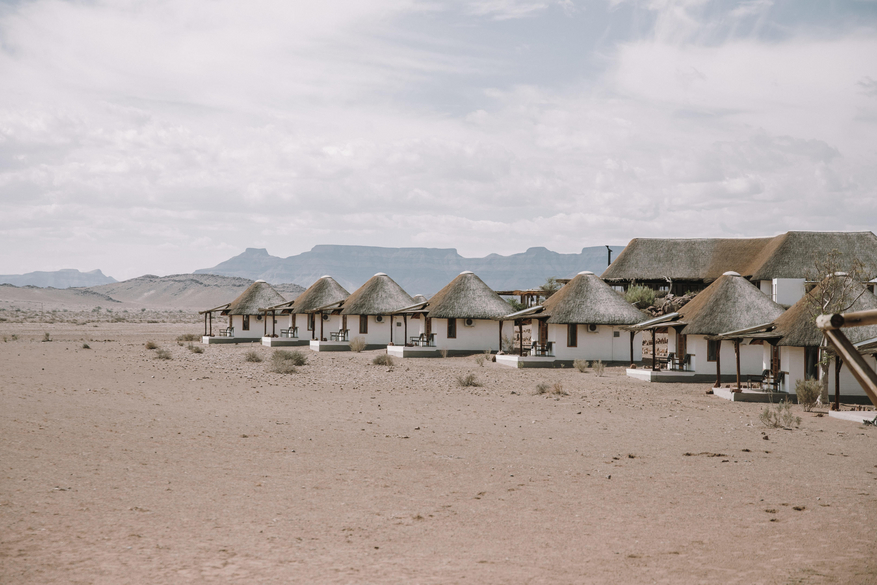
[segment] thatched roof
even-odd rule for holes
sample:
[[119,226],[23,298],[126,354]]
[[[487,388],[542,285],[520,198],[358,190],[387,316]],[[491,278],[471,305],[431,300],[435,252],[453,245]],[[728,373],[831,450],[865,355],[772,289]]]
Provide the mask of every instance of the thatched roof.
[[638,310],[592,272],[581,272],[546,300],[542,305],[544,310],[538,317],[549,315],[547,323],[564,324],[632,325],[647,320],[647,315]]
[[313,312],[315,309],[345,300],[349,297],[349,293],[330,276],[327,275],[322,277],[312,284],[307,290],[297,297],[291,311],[297,314]]
[[688,324],[682,330],[682,334],[707,335],[716,335],[772,322],[784,312],[783,307],[774,302],[758,288],[735,272],[728,272],[723,275],[678,311],[682,320]]
[[225,312],[230,315],[252,315],[259,314],[259,309],[272,306],[278,305],[287,301],[269,284],[263,280],[257,280],[251,285],[233,301],[229,305],[228,309]]
[[641,238],[633,239],[603,274],[602,278],[608,282],[650,281],[663,280],[668,277],[675,281],[700,281],[711,282],[727,271],[734,271],[753,280],[767,280],[775,278],[805,278],[813,272],[815,259],[824,260],[832,250],[838,250],[845,262],[857,257],[872,272],[877,273],[877,236],[870,232],[789,232],[772,238],[726,239],[661,239]]
[[[821,298],[821,289],[828,284],[823,281],[773,322],[776,328],[773,332],[783,336],[777,344],[782,346],[803,347],[812,347],[819,346],[823,338],[823,332],[816,327],[815,322],[816,315],[821,312],[817,309],[819,302],[814,300]],[[847,282],[852,287],[851,296],[861,295],[847,312],[877,309],[877,298],[860,284]],[[844,332],[853,344],[877,337],[877,326],[844,328]],[[847,281],[851,280],[846,276]]]
[[470,271],[464,271],[432,297],[427,304],[429,311],[427,315],[430,318],[457,319],[497,319],[506,315],[511,311],[511,306],[490,288],[476,275]]
[[349,296],[342,306],[341,315],[384,315],[415,304],[414,300],[394,281],[384,273],[378,273]]

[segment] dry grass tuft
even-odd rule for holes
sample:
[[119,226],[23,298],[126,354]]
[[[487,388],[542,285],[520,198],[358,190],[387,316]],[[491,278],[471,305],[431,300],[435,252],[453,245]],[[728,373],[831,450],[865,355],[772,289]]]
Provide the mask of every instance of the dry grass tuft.
[[440,354],[442,358],[447,358],[448,353],[448,349],[446,348],[441,348],[439,351]]
[[810,412],[815,405],[822,389],[821,382],[812,379],[808,380],[797,380],[795,390],[798,402],[803,408],[804,412]]
[[586,360],[577,359],[573,361],[573,366],[580,372],[584,373],[590,367],[590,363]]
[[147,341],[145,345],[146,349],[153,350],[158,348],[158,346],[155,342],[151,341]]
[[362,352],[365,348],[367,344],[364,337],[358,336],[350,340],[349,345],[351,351],[358,353]]
[[282,374],[288,374],[297,373],[296,365],[303,365],[307,362],[305,356],[299,352],[293,352],[282,350],[276,350],[271,357],[271,371]]
[[83,343],[82,345],[82,349],[91,349],[88,343]]
[[188,342],[200,340],[200,336],[197,334],[191,333],[187,333],[181,335],[176,338],[176,341],[181,342]]
[[191,343],[189,343],[187,347],[191,353],[201,354],[204,353],[204,349],[200,346],[196,346]]
[[156,351],[155,358],[163,360],[171,360],[172,356],[169,351],[161,348],[158,348]]
[[258,351],[254,350],[249,350],[245,355],[245,361],[247,362],[258,363],[264,361],[261,355]]
[[372,360],[372,364],[376,365],[387,366],[393,366],[394,362],[392,358],[389,354],[379,354]]
[[479,387],[483,385],[476,379],[474,374],[470,373],[465,375],[457,375],[457,384],[462,387]]
[[605,370],[605,364],[600,360],[598,360],[592,364],[592,368],[594,372],[598,377],[603,377]]

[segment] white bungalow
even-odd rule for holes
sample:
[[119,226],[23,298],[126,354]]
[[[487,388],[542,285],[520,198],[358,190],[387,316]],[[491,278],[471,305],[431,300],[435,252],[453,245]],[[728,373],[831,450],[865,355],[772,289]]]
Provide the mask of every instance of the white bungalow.
[[267,308],[266,312],[274,312],[278,310],[288,318],[288,327],[279,330],[279,338],[276,334],[262,339],[262,343],[267,346],[306,345],[313,341],[341,342],[343,344],[347,342],[346,318],[340,316],[340,305],[350,294],[330,276],[324,275],[294,300],[283,305]]
[[[232,302],[199,313],[205,315],[205,333],[202,339],[203,343],[211,344],[218,343],[234,343],[258,341],[265,335],[267,325],[262,308],[279,305],[288,302],[269,284],[263,280],[257,280]],[[217,330],[214,336],[213,322],[213,312],[228,317],[228,326]]]
[[[762,346],[745,345],[738,340],[723,344],[721,335],[733,331],[741,331],[769,324],[784,312],[784,308],[773,301],[756,286],[735,272],[730,271],[723,274],[676,313],[644,322],[631,329],[651,332],[653,340],[656,331],[668,331],[668,352],[667,365],[653,359],[652,370],[629,370],[628,375],[653,381],[660,380],[672,381],[683,375],[693,381],[702,381],[712,377],[718,387],[722,381],[734,381],[740,376],[760,376],[763,370]],[[666,366],[661,374],[653,373]],[[676,334],[669,333],[672,328]]]
[[[349,329],[348,338],[352,340],[357,337],[363,338],[367,349],[383,348],[396,341],[404,344],[404,330],[403,323],[392,316],[399,310],[414,305],[414,300],[394,281],[384,273],[377,273],[340,304],[340,316],[347,321]],[[311,342],[311,348],[320,352],[320,343]]]
[[[877,309],[877,298],[861,283],[852,282],[846,275],[836,275],[826,279],[771,323],[757,329],[735,334],[730,332],[721,337],[742,339],[756,347],[762,348],[762,368],[766,384],[773,390],[794,395],[798,380],[818,379],[820,375],[818,366],[824,334],[815,326],[815,314],[822,311],[816,308],[824,287],[832,285],[835,289],[846,288],[849,307],[844,309],[849,312]],[[833,363],[828,380],[829,398],[837,403],[841,401],[868,403],[867,395],[843,362],[835,357],[830,347],[824,347],[831,357]],[[860,348],[867,363],[874,369],[877,364],[873,352],[877,339],[877,326],[847,328],[844,332],[852,343]],[[840,278],[846,281],[839,286],[827,280]]]
[[[499,320],[510,312],[510,306],[471,271],[465,271],[427,301],[421,301],[397,313],[403,318],[403,326],[410,334],[388,347],[388,354],[400,357],[432,357],[444,350],[450,355],[469,354],[489,350],[498,352],[501,347],[501,332]],[[417,324],[409,330],[408,322]]]

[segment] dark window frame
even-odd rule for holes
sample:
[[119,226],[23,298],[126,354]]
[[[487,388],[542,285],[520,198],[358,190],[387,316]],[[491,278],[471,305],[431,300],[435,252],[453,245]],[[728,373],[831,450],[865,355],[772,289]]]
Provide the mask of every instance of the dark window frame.
[[359,315],[359,334],[368,334],[368,315]]
[[455,339],[457,330],[456,323],[456,319],[447,319],[447,339]]
[[567,347],[573,348],[577,346],[577,324],[568,324],[567,329]]
[[245,331],[249,331],[250,327],[250,315],[242,315],[242,330]]
[[719,340],[707,340],[707,362],[716,362],[720,351],[720,345]]

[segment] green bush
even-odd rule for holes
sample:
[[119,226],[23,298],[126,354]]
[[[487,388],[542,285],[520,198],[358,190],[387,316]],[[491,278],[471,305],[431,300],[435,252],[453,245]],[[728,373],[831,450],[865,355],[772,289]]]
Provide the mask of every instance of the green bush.
[[625,300],[630,303],[641,309],[653,305],[655,301],[656,295],[654,290],[648,287],[640,285],[631,285],[624,295]]
[[817,401],[817,398],[821,395],[822,386],[819,381],[812,379],[806,380],[797,380],[795,390],[797,397],[798,404],[802,406],[805,412],[810,412]]

